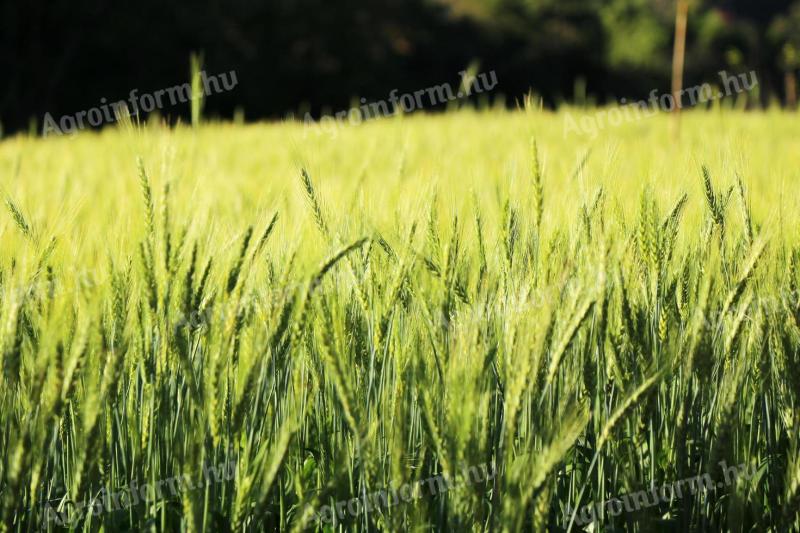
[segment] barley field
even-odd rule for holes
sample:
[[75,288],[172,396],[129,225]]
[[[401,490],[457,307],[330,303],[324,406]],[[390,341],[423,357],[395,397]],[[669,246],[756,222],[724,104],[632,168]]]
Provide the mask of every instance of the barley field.
[[800,212],[798,115],[776,111],[745,112],[721,108],[684,112],[678,141],[666,114],[605,129],[596,136],[564,135],[564,115],[582,110],[464,110],[378,120],[329,132],[294,123],[248,125],[208,122],[193,127],[130,123],[68,137],[11,137],[0,141],[0,468],[1,531],[798,531],[800,502]]

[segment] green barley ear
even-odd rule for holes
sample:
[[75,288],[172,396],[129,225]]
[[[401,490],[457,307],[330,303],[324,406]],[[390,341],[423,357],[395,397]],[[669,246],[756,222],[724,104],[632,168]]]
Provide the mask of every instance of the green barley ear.
[[480,262],[479,277],[480,282],[482,282],[488,270],[488,267],[485,242],[483,228],[483,222],[477,196],[473,189],[473,200],[474,216],[476,228],[476,232]]
[[192,305],[193,289],[195,281],[198,251],[198,245],[196,241],[193,244],[188,270],[184,279],[183,296],[183,312],[187,315],[192,312]]
[[197,127],[200,123],[202,110],[204,106],[204,89],[202,85],[202,67],[203,60],[201,55],[193,53],[190,58],[191,92],[192,90],[191,109],[191,119],[192,127]]
[[[360,248],[370,240],[367,238],[363,238],[341,249],[328,260],[322,266],[311,278],[305,289],[300,302],[300,306],[297,319],[292,326],[292,332],[295,339],[299,338],[305,325],[305,321],[309,302],[311,297],[321,284],[324,277],[338,262],[347,256],[352,252]],[[290,311],[291,307],[286,307],[284,313]],[[281,324],[284,324],[284,317],[282,317]]]
[[199,310],[206,292],[206,286],[207,286],[213,262],[213,259],[209,259],[206,263],[197,288],[194,292],[191,309],[193,311]]
[[671,210],[668,216],[662,221],[662,230],[666,230],[668,228],[676,227],[680,220],[681,215],[688,199],[688,194],[684,193],[678,200]]
[[52,255],[56,248],[58,241],[56,237],[51,237],[51,238],[47,245],[40,255],[37,264],[37,272],[40,272],[46,268],[51,268],[48,263]]
[[754,238],[753,226],[751,216],[751,212],[749,204],[746,197],[746,193],[741,176],[737,171],[736,176],[736,185],[744,226],[748,245],[752,245]]
[[135,129],[131,113],[126,103],[122,103],[119,105],[113,105],[114,116],[117,124],[118,124],[120,129],[126,132],[133,132]]
[[430,257],[426,260],[426,264],[430,270],[437,275],[441,275],[441,268],[440,264],[441,256],[441,243],[438,230],[438,196],[434,193],[431,203],[428,215],[426,239]]
[[253,227],[249,226],[245,233],[240,250],[240,252],[235,261],[233,266],[230,271],[228,276],[226,290],[229,295],[236,287],[240,278],[242,268],[253,233]]
[[654,269],[658,255],[658,243],[655,224],[657,224],[654,213],[655,209],[650,197],[649,192],[645,190],[641,192],[640,201],[640,212],[638,224],[636,228],[635,241],[640,253],[635,257],[643,274],[647,273],[649,269]]
[[585,167],[589,157],[591,153],[591,149],[587,149],[584,153],[579,162],[573,171],[570,181],[574,180],[581,175]]
[[276,212],[263,233],[257,244],[253,255],[256,257],[258,256],[273,232],[275,227],[278,220],[278,212]]
[[379,232],[376,232],[374,238],[377,242],[380,247],[385,253],[393,262],[398,260],[397,254],[392,247]]
[[635,407],[644,396],[650,392],[652,388],[658,384],[665,373],[666,367],[657,371],[647,378],[624,399],[614,412],[607,420],[602,429],[596,446],[597,454],[601,451],[606,442],[608,442],[616,425]]
[[735,317],[725,340],[724,345],[725,362],[726,366],[730,363],[730,360],[733,356],[732,351],[739,337],[747,313],[751,311],[751,306],[753,298],[753,295],[751,291],[745,298],[739,307],[739,310]]
[[421,420],[423,424],[423,428],[427,430],[429,437],[432,442],[432,447],[436,454],[436,458],[441,465],[443,472],[450,474],[453,470],[453,467],[442,430],[437,422],[437,410],[434,406],[434,401],[431,400],[431,394],[425,390],[421,390],[421,405],[422,415]]
[[145,289],[147,290],[148,302],[152,311],[156,311],[158,307],[158,289],[157,282],[154,271],[153,260],[152,254],[148,251],[148,247],[143,243],[139,243],[139,253],[144,272],[144,280],[146,283]]
[[672,257],[676,241],[680,219],[685,205],[688,199],[688,196],[685,192],[678,200],[662,223],[661,228],[661,260],[664,265],[668,264]]
[[252,401],[264,378],[264,369],[267,368],[272,352],[267,350],[266,357],[262,360],[256,360],[250,363],[244,374],[242,381],[244,384],[236,402],[232,410],[231,423],[234,430],[238,435],[243,428],[245,419],[250,412]]
[[144,165],[142,157],[137,157],[137,165],[145,209],[145,218],[148,237],[153,243],[155,239],[155,210],[151,184]]
[[713,186],[708,168],[703,164],[701,168],[702,170],[704,192],[706,200],[712,219],[716,225],[721,226],[723,223],[722,208],[720,199],[715,192]]
[[24,236],[31,241],[35,241],[34,233],[31,226],[23,214],[21,210],[10,197],[6,196],[5,201],[7,207],[17,227]]
[[738,280],[729,292],[724,303],[720,314],[720,318],[724,318],[730,308],[735,305],[742,294],[746,286],[750,280],[755,269],[766,247],[766,241],[761,239],[753,245],[752,250],[742,271],[739,275]]
[[268,446],[262,446],[257,454],[255,469],[260,475],[258,482],[259,493],[255,498],[254,511],[257,515],[262,513],[269,508],[269,497],[276,483],[280,481],[280,473],[291,451],[290,445],[298,428],[297,422],[288,419],[283,421],[272,443]]
[[681,322],[685,322],[688,315],[689,289],[689,269],[688,262],[684,262],[681,268],[680,274],[677,276],[676,283],[675,297],[676,303],[676,309]]
[[164,183],[163,194],[161,209],[162,234],[164,241],[164,268],[166,272],[170,272],[170,260],[172,252],[172,237],[170,229],[170,216],[169,207],[170,185],[169,181]]
[[335,328],[330,311],[326,311],[324,315],[324,322],[321,328],[319,346],[321,359],[327,375],[333,384],[333,388],[342,409],[342,416],[350,430],[356,442],[360,441],[364,433],[360,423],[359,407],[356,400],[357,396],[352,389],[347,370],[344,366],[344,359],[337,348]]
[[473,60],[461,74],[461,83],[459,87],[459,95],[463,94],[469,96],[473,90],[473,86],[476,80],[476,77],[479,73],[480,63]]
[[454,216],[450,239],[445,250],[445,269],[443,281],[446,287],[450,287],[454,284],[455,278],[455,272],[460,246],[458,223],[458,217]]
[[380,326],[380,337],[383,338],[387,333],[391,318],[396,306],[401,299],[403,289],[408,281],[410,272],[413,266],[413,262],[409,265],[403,259],[397,269],[397,273],[387,292],[389,296],[388,300],[379,322]]
[[551,355],[545,382],[545,387],[549,386],[552,382],[559,368],[562,358],[581,326],[587,318],[595,303],[595,299],[586,298],[581,307],[574,312],[567,326],[563,332]]
[[[524,490],[519,499],[512,504],[522,510],[526,510],[531,498],[539,494],[548,478],[557,466],[562,462],[581,434],[589,421],[590,411],[584,406],[580,406],[564,420],[557,433],[543,450],[536,455],[536,460],[528,462],[528,468],[526,472],[519,471],[515,472],[523,481]],[[518,514],[519,519],[524,518]]]
[[324,237],[329,237],[331,233],[323,215],[321,203],[318,197],[312,181],[308,173],[305,169],[301,169],[301,179],[304,191],[313,213],[315,222],[317,227]]
[[516,245],[519,235],[519,229],[518,216],[516,211],[507,199],[504,205],[503,212],[503,246],[505,254],[506,263],[506,267],[509,273],[514,263],[514,257],[516,249]]
[[321,283],[322,279],[328,271],[334,267],[340,260],[348,255],[355,250],[360,248],[371,240],[365,237],[358,240],[342,249],[332,256],[320,269],[312,278],[311,283],[311,291],[315,290]]
[[537,144],[534,138],[531,142],[532,160],[532,176],[533,182],[532,184],[533,190],[532,194],[533,196],[532,200],[534,212],[533,216],[534,220],[534,229],[538,235],[540,230],[543,212],[543,199],[542,170],[540,164]]

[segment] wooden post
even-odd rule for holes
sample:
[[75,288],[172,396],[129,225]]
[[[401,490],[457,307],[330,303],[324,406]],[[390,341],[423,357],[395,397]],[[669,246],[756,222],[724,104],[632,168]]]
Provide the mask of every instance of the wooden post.
[[800,66],[800,61],[798,61],[798,52],[794,45],[787,42],[782,49],[782,60],[784,71],[785,104],[788,109],[792,110],[796,109],[797,103],[797,78],[796,74],[798,66]]
[[681,95],[683,80],[687,21],[688,15],[688,0],[677,0],[676,18],[672,68],[672,96],[675,104],[673,108],[674,124],[674,135],[676,139],[679,136],[680,128],[680,117]]
[[795,110],[797,106],[797,79],[794,71],[788,69],[785,73],[785,82],[786,104],[787,108],[791,110]]

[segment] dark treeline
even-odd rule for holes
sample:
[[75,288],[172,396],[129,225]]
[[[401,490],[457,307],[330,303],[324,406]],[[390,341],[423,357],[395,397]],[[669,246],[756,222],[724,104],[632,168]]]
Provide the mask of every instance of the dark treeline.
[[[458,79],[458,72],[477,62],[481,71],[496,70],[499,82],[494,94],[503,94],[510,106],[531,89],[549,105],[588,96],[598,104],[616,98],[644,98],[652,90],[669,91],[676,0],[236,0],[204,2],[177,0],[122,2],[91,0],[4,0],[0,12],[0,118],[5,133],[41,125],[46,112],[56,117],[97,106],[100,99],[124,100],[133,88],[147,93],[189,81],[189,54],[201,51],[207,74],[236,71],[239,85],[233,91],[214,95],[206,101],[205,115],[231,117],[239,106],[248,119],[277,118],[309,109],[316,115],[326,109],[342,109],[356,98],[385,99],[390,90],[411,91]],[[758,72],[760,102],[777,99],[783,104],[793,104],[795,74],[800,64],[800,0],[731,0],[723,2],[692,0],[689,18],[685,86],[715,80],[718,70]],[[187,118],[188,105],[164,107],[162,116]]]

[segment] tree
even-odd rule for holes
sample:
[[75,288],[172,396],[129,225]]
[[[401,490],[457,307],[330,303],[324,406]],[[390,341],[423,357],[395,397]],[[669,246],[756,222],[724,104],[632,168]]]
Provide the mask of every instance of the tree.
[[770,26],[768,34],[769,38],[778,50],[778,65],[784,74],[785,105],[793,110],[797,105],[797,71],[800,67],[800,0],[791,6],[789,13],[776,17]]

